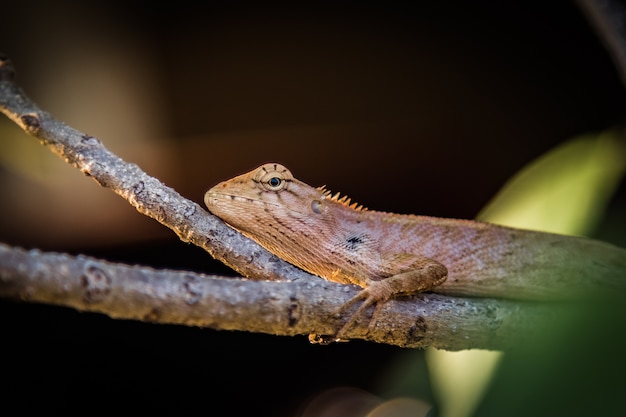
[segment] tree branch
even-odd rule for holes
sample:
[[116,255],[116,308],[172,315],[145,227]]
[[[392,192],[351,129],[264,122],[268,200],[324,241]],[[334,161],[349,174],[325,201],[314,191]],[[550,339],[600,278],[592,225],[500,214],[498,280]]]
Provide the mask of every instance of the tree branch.
[[[0,246],[0,297],[11,299],[68,306],[84,311],[100,312],[118,318],[287,335],[314,333],[333,335],[342,324],[332,316],[335,311],[359,290],[355,287],[328,282],[300,270],[271,254],[156,179],[149,176],[134,164],[127,163],[106,149],[99,140],[71,128],[37,107],[14,82],[13,66],[8,58],[0,55],[0,110],[29,134],[38,138],[42,144],[103,186],[109,188],[125,199],[140,212],[157,220],[174,231],[182,240],[199,246],[243,275],[260,281],[229,279],[186,272],[160,271],[148,268],[124,266],[88,258],[21,250],[4,245]],[[529,336],[545,326],[553,325],[560,315],[559,309],[551,305],[500,300],[459,298],[432,294],[421,294],[410,299],[393,300],[382,306],[368,331],[369,320],[360,320],[346,336],[408,347],[434,347],[452,350],[472,348],[503,349],[522,344]]]
[[[205,327],[227,330],[241,330],[281,335],[316,334],[333,334],[341,324],[339,319],[329,319],[336,310],[355,293],[351,287],[319,279],[302,279],[286,282],[257,281],[117,264],[86,257],[19,249],[0,244],[0,297],[17,300],[67,306],[83,311],[104,313],[114,318]],[[448,297],[436,294],[421,294],[409,300],[393,300],[385,304],[374,318],[373,327],[368,333],[366,322],[349,333],[351,337],[406,347],[433,347],[451,350],[472,348],[505,349],[521,345],[534,334],[558,323],[564,311],[544,303],[519,303],[513,301]]]

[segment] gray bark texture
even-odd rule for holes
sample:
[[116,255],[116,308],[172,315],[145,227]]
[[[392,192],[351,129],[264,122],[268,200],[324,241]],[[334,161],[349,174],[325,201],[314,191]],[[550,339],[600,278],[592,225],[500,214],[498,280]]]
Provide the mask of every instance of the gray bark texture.
[[[356,292],[355,288],[313,277],[281,282],[228,278],[181,271],[157,270],[146,267],[117,264],[87,257],[20,249],[0,244],[0,298],[65,306],[84,311],[104,313],[114,318],[204,327],[227,330],[239,330],[291,336],[305,334],[332,335],[343,321],[332,314]],[[368,332],[368,320],[364,320],[349,333],[350,337],[409,347],[434,347],[451,350],[474,348],[505,349],[522,345],[536,333],[559,323],[565,310],[548,304],[485,299],[470,299],[430,294],[421,294],[410,299],[389,301],[378,311]]]

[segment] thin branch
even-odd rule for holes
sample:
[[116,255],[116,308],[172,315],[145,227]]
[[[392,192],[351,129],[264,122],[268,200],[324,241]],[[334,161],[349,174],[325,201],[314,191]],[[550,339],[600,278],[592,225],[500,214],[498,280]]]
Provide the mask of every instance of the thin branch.
[[14,82],[14,70],[12,62],[5,56],[0,55],[0,110],[27,133],[39,139],[43,145],[101,185],[112,190],[130,203],[141,213],[156,220],[173,230],[182,241],[192,243],[204,249],[214,257],[244,275],[266,280],[293,279],[310,276],[268,252],[253,241],[236,232],[203,209],[198,204],[183,197],[174,190],[142,171],[136,164],[128,163],[111,152],[96,138],[83,133],[57,120],[50,114],[37,107]]
[[[302,279],[286,282],[256,281],[117,264],[86,257],[17,249],[0,243],[0,297],[18,300],[66,306],[86,311],[103,313],[115,318],[204,327],[227,330],[242,330],[280,335],[317,334],[333,334],[340,325],[339,319],[329,319],[336,310],[355,293],[347,286],[318,279]],[[351,337],[406,347],[433,347],[451,350],[472,348],[505,349],[519,346],[532,339],[532,335],[558,324],[565,310],[543,303],[521,303],[502,300],[470,299],[422,293],[411,300],[393,300],[385,304],[374,319],[373,326],[368,333],[367,321],[352,332]]]
[[611,57],[620,76],[623,85],[626,87],[626,10],[620,2],[613,0],[576,0],[578,6],[585,15]]

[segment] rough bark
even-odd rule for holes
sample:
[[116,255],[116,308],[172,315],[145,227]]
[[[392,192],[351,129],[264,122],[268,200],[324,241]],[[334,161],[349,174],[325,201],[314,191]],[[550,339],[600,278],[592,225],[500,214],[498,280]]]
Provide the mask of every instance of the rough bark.
[[[84,311],[104,313],[114,318],[204,327],[226,330],[238,330],[283,335],[317,334],[317,341],[333,340],[322,335],[333,335],[345,319],[333,317],[333,313],[356,292],[354,288],[316,278],[279,282],[219,277],[182,271],[158,270],[146,267],[117,264],[87,257],[20,249],[0,244],[0,298],[65,306]],[[504,349],[522,346],[535,335],[559,324],[567,309],[543,303],[523,303],[503,300],[450,297],[434,294],[422,294],[414,297],[389,301],[376,314],[369,330],[367,316],[349,333],[350,337],[407,347],[433,347],[450,350],[473,348]]]

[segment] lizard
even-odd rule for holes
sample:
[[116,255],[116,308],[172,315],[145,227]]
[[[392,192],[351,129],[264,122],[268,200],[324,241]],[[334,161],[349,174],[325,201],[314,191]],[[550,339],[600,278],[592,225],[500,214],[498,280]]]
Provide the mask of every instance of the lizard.
[[348,329],[367,308],[373,305],[377,308],[394,297],[430,291],[447,295],[525,300],[544,300],[568,298],[600,289],[624,289],[626,281],[626,250],[598,240],[508,227],[474,220],[444,218],[369,210],[346,197],[322,187],[313,187],[295,178],[289,169],[278,163],[267,163],[251,171],[215,185],[205,193],[204,202],[210,212],[278,257],[310,273],[334,282],[359,286],[363,289],[340,307],[338,314],[362,299],[361,305],[335,335],[340,340]]

